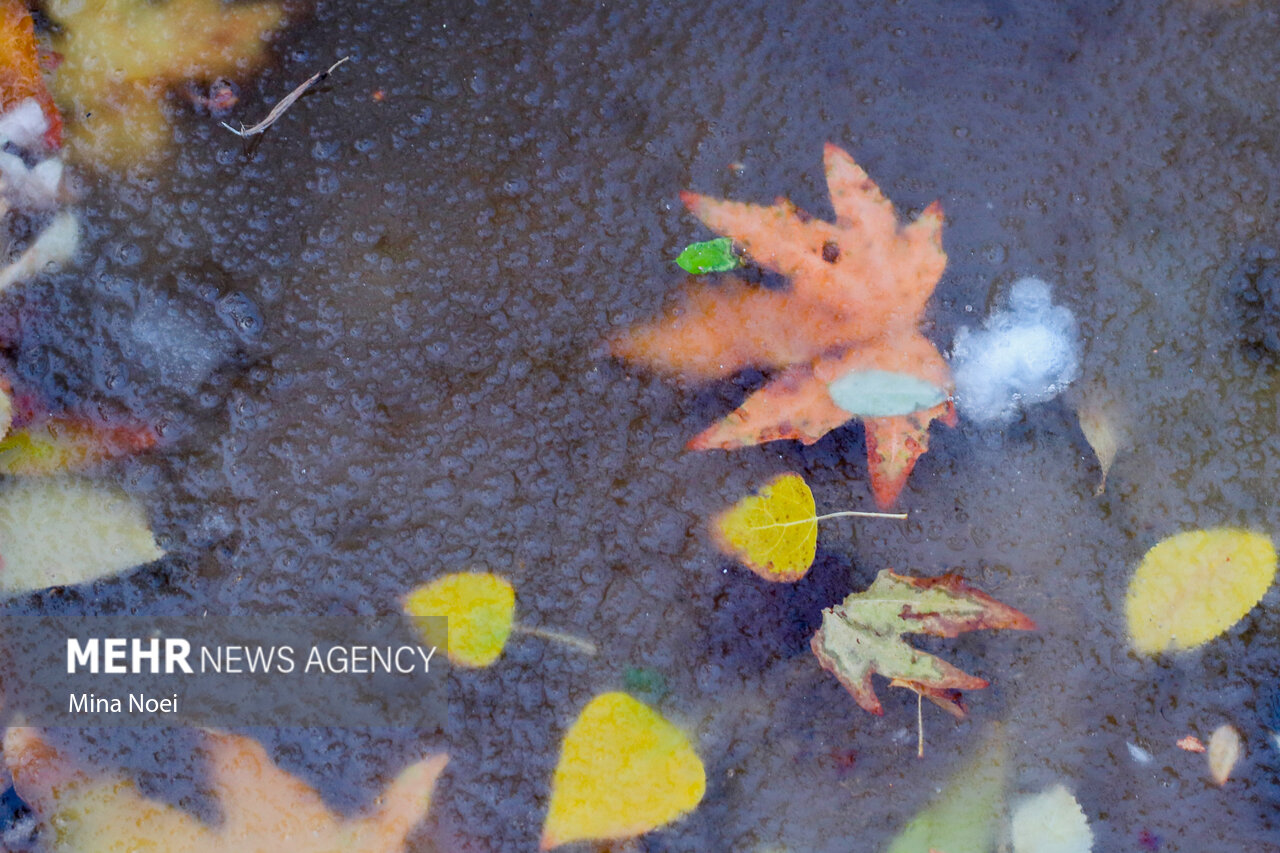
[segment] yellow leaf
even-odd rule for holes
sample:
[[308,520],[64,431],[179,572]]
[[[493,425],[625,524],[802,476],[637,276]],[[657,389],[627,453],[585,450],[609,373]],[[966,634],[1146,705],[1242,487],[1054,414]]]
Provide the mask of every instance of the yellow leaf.
[[500,656],[513,627],[515,602],[514,587],[502,577],[489,573],[472,572],[448,574],[413,590],[404,600],[404,608],[419,631],[431,643],[440,639],[432,637],[432,623],[441,617],[448,620],[447,654],[450,661],[456,665],[471,667],[486,667]]
[[1237,730],[1229,724],[1223,724],[1212,733],[1207,750],[1207,758],[1211,776],[1217,785],[1221,786],[1226,783],[1235,765],[1242,755],[1242,740]]
[[1229,629],[1257,604],[1274,580],[1277,563],[1276,549],[1266,536],[1243,529],[1221,528],[1186,532],[1163,539],[1145,555],[1130,584],[1125,603],[1129,634],[1137,651],[1148,654],[1189,649],[1204,644]]
[[719,547],[744,563],[752,572],[769,581],[790,582],[801,579],[811,566],[816,554],[817,524],[815,504],[811,491],[801,476],[787,472],[774,478],[755,495],[743,498],[714,520],[713,529]]
[[705,770],[686,735],[651,708],[622,692],[598,695],[584,709],[567,732],[552,783],[552,792],[541,844],[544,851],[572,841],[622,839],[636,836],[671,822],[696,807],[705,793]]

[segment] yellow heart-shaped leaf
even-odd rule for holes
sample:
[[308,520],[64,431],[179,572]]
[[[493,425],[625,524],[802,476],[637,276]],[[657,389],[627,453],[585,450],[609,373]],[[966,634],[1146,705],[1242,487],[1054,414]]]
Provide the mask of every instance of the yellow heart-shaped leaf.
[[1243,617],[1258,603],[1274,580],[1277,566],[1277,553],[1269,537],[1243,529],[1219,528],[1184,532],[1166,538],[1147,551],[1130,584],[1126,601],[1126,613],[1130,637],[1137,651],[1148,654],[1195,648],[1222,634]]
[[417,629],[427,641],[438,644],[441,638],[432,635],[441,618],[447,619],[447,656],[454,665],[469,667],[487,667],[502,653],[513,626],[515,602],[514,588],[506,579],[491,573],[469,572],[448,574],[413,590],[404,600],[404,608]]
[[770,581],[791,582],[803,577],[812,564],[816,553],[817,523],[815,504],[811,491],[801,476],[787,472],[774,478],[754,495],[743,498],[715,519],[712,525],[718,547],[738,559],[755,574]]
[[597,696],[583,710],[565,736],[552,785],[552,793],[541,844],[544,851],[572,841],[621,839],[636,836],[671,822],[696,807],[705,793],[705,769],[685,734],[651,708],[621,691]]

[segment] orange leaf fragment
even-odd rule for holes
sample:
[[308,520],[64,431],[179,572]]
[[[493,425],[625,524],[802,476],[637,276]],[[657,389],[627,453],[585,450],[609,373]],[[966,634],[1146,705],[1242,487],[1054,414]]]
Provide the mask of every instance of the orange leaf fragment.
[[1202,742],[1196,737],[1192,735],[1187,735],[1176,742],[1177,747],[1188,752],[1199,753],[1204,753],[1206,749]]

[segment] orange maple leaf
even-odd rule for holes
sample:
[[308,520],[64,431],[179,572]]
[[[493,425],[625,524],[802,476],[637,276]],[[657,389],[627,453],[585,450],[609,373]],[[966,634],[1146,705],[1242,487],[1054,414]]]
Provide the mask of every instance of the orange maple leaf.
[[405,769],[385,788],[368,814],[348,817],[333,813],[315,789],[276,765],[256,740],[224,733],[209,733],[210,784],[223,814],[220,824],[210,825],[173,806],[145,797],[130,780],[119,774],[93,775],[43,739],[36,729],[21,726],[8,729],[4,737],[4,756],[16,791],[48,829],[40,835],[50,853],[77,851],[165,850],[169,853],[274,853],[279,850],[294,853],[397,853],[405,849],[408,835],[428,810],[435,785],[449,758],[445,754],[432,755]]
[[[732,413],[688,442],[690,449],[731,449],[779,439],[797,439],[808,445],[855,417],[865,421],[872,488],[880,507],[893,505],[917,459],[927,450],[929,424],[936,418],[955,425],[950,369],[936,347],[919,331],[921,317],[947,262],[941,243],[942,211],[936,201],[908,226],[900,227],[892,204],[847,153],[829,143],[823,152],[835,223],[810,218],[782,198],[770,206],[715,200],[686,191],[681,197],[687,207],[714,231],[729,236],[753,261],[790,279],[788,290],[769,290],[734,281],[722,286],[695,284],[666,318],[627,331],[611,340],[613,354],[653,370],[691,380],[721,379],[748,367],[782,370]],[[886,407],[885,391],[899,395]]]

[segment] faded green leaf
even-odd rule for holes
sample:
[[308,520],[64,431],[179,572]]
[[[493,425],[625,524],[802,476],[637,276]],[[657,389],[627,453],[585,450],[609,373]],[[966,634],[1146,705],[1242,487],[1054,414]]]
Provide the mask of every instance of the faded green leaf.
[[996,729],[970,762],[952,777],[937,799],[914,817],[886,849],[886,853],[929,853],[934,850],[943,853],[990,853],[994,850],[998,823],[1002,815],[1006,776],[1007,750],[1002,730]]
[[810,644],[822,667],[833,673],[866,711],[880,715],[883,710],[872,686],[873,673],[891,679],[894,686],[909,687],[957,716],[964,715],[958,691],[986,688],[988,681],[966,673],[943,660],[913,648],[901,635],[910,633],[949,637],[972,630],[1009,628],[1027,630],[1036,628],[1032,619],[967,584],[954,574],[933,578],[913,578],[882,570],[868,590],[849,595],[841,604],[823,611],[823,623]]
[[721,272],[735,269],[741,265],[740,260],[733,250],[731,238],[718,238],[712,240],[690,244],[677,256],[676,263],[685,271],[695,275],[711,272]]

